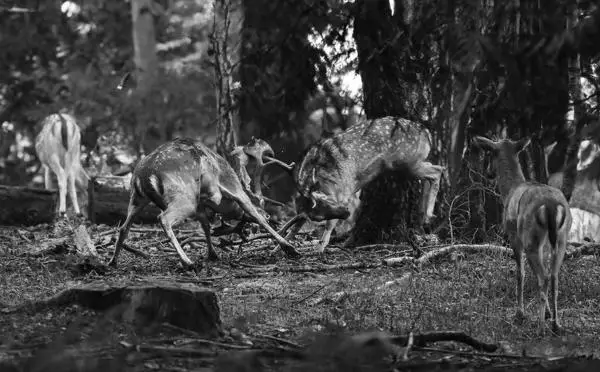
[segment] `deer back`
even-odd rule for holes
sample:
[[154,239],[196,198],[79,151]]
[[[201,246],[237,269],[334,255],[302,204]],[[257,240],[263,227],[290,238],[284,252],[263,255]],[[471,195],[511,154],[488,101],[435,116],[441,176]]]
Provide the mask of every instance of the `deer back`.
[[188,138],[179,138],[170,142],[164,143],[139,161],[133,172],[131,190],[137,189],[141,195],[146,195],[158,206],[162,209],[166,208],[170,201],[181,193],[185,193],[189,198],[195,198],[202,195],[211,198],[219,197],[218,182],[221,170],[217,154],[212,151],[199,142]]
[[35,146],[38,156],[42,162],[47,164],[52,156],[58,156],[61,166],[72,166],[75,161],[79,162],[81,136],[80,129],[74,117],[68,114],[52,114],[43,119],[41,123],[42,128],[40,132],[36,137]]
[[427,158],[431,148],[431,135],[421,124],[404,119],[391,117],[384,117],[370,120],[363,119],[343,132],[337,134],[332,137],[321,140],[309,148],[295,174],[300,194],[306,198],[310,198],[311,193],[318,192],[328,195],[340,203],[346,203],[353,194],[373,179],[385,169],[400,165],[417,163]]
[[547,204],[560,205],[568,210],[569,206],[563,193],[559,189],[544,184],[529,182],[525,182],[512,189],[508,195],[504,203],[504,213],[503,217],[504,227],[506,232],[515,234],[519,232],[518,227],[526,221],[535,219],[535,214],[540,207]]

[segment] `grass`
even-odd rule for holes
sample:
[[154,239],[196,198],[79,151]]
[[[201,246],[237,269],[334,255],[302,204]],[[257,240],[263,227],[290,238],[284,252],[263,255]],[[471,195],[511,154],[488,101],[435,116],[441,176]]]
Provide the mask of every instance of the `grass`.
[[[329,251],[323,258],[310,254],[310,246],[302,250],[305,255],[298,262],[287,260],[283,256],[265,257],[265,250],[239,256],[235,253],[223,254],[223,261],[210,266],[210,276],[219,277],[213,285],[219,297],[224,329],[236,328],[250,335],[266,334],[304,343],[314,340],[315,334],[333,326],[351,333],[373,330],[383,330],[396,334],[417,333],[448,330],[463,331],[484,342],[500,344],[504,353],[559,356],[594,353],[600,334],[600,258],[596,256],[585,256],[565,261],[560,277],[559,312],[566,334],[560,337],[538,330],[534,311],[536,300],[532,278],[528,267],[525,294],[527,320],[519,326],[513,320],[516,307],[515,290],[515,263],[506,255],[460,254],[453,259],[434,263],[413,274],[410,280],[402,284],[383,285],[405,274],[411,267],[396,268],[380,267],[374,269],[291,272],[285,270],[257,271],[270,265],[285,267],[314,267],[323,263],[334,264],[356,262],[376,263],[395,252],[383,251],[353,252]],[[35,258],[19,255],[16,251],[20,246],[14,237],[0,241],[0,303],[7,306],[48,296],[76,283],[102,279],[127,280],[164,277],[194,280],[194,275],[181,269],[177,256],[159,249],[167,246],[161,233],[131,234],[130,244],[146,249],[152,256],[148,261],[124,252],[117,268],[109,270],[106,278],[94,273],[76,277],[69,269],[69,255],[57,255]],[[61,336],[75,319],[94,322],[99,315],[76,307],[70,307],[62,310],[29,316],[17,314],[2,317],[0,324],[14,344],[46,343]],[[201,260],[200,251],[185,247],[192,260]],[[98,250],[106,262],[112,253],[112,244],[107,244],[111,248]],[[455,349],[463,346],[446,342],[444,347]],[[8,231],[0,232],[0,236],[13,234]]]

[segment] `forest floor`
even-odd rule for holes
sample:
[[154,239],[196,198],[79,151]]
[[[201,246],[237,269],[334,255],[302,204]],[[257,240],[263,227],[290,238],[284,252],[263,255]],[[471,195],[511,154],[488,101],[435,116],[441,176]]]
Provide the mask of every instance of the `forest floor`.
[[[564,366],[600,358],[600,255],[583,255],[565,260],[560,278],[559,311],[564,333],[559,335],[538,327],[533,279],[528,267],[525,289],[526,319],[521,325],[515,321],[515,263],[507,253],[476,252],[470,253],[456,252],[418,268],[411,264],[394,267],[384,264],[383,259],[412,255],[412,249],[402,246],[379,245],[357,250],[342,250],[333,245],[322,256],[314,254],[314,237],[304,234],[295,241],[302,255],[300,259],[288,259],[280,252],[269,256],[273,243],[266,239],[245,243],[242,253],[219,250],[222,261],[206,266],[198,272],[184,270],[160,228],[147,226],[130,233],[128,244],[151,255],[146,259],[123,250],[118,267],[84,272],[74,269],[76,257],[71,240],[66,251],[35,256],[29,253],[46,239],[69,235],[69,227],[44,226],[18,228],[0,227],[0,310],[0,371],[77,371],[211,371],[237,371],[284,370],[290,371],[395,370],[506,370],[517,371],[576,370]],[[29,313],[8,310],[23,303],[49,297],[65,289],[84,283],[103,281],[131,282],[161,280],[207,286],[218,294],[223,333],[218,339],[207,340],[194,333],[164,323],[135,328],[109,312],[96,311],[74,304]],[[373,353],[394,336],[418,335],[445,331],[462,332],[481,342],[499,346],[495,352],[480,351],[458,341],[440,342],[405,347],[396,345],[381,354]],[[91,226],[89,231],[102,261],[107,262],[112,254],[116,231],[106,226]],[[185,246],[191,260],[201,260],[206,251]],[[385,331],[371,334],[349,345],[350,335],[363,334],[368,331]],[[176,234],[181,235],[194,224],[189,223]],[[421,247],[424,252],[435,248]]]

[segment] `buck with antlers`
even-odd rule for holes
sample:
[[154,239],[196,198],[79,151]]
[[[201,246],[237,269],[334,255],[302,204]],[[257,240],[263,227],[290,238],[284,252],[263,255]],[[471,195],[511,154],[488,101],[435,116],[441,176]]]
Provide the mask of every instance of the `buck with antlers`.
[[[572,221],[569,205],[563,193],[558,189],[548,185],[526,181],[519,163],[518,154],[530,144],[530,138],[514,141],[507,139],[495,141],[477,135],[472,142],[474,146],[492,152],[499,190],[504,204],[503,225],[511,246],[514,251],[517,265],[517,300],[518,304],[517,315],[520,319],[524,316],[523,287],[525,272],[524,262],[526,257],[537,281],[539,300],[538,309],[540,324],[544,324],[546,311],[551,311],[553,330],[557,333],[560,328],[557,305],[558,291],[558,277],[565,253],[568,235]],[[548,301],[548,287],[550,283],[552,294],[552,309]],[[545,266],[546,255],[551,257],[550,267]],[[551,249],[545,249],[549,242]]]
[[316,251],[322,253],[328,244],[333,230],[339,220],[348,218],[351,213],[350,205],[362,188],[386,169],[407,169],[410,174],[430,182],[424,185],[421,205],[422,223],[428,223],[433,217],[433,211],[444,167],[432,164],[426,160],[432,146],[430,132],[420,124],[405,119],[389,117],[370,120],[362,119],[343,132],[321,140],[309,148],[302,161],[293,173],[300,194],[296,201],[297,215],[280,230],[281,235],[292,228],[286,238],[293,236],[308,219],[315,221],[327,221],[325,230]]
[[289,256],[299,256],[294,247],[269,226],[265,218],[251,202],[247,182],[249,176],[245,173],[243,156],[258,157],[256,161],[263,165],[263,160],[274,161],[270,148],[257,149],[258,145],[235,149],[233,155],[244,154],[236,166],[232,167],[225,159],[198,141],[185,138],[171,141],[160,146],[138,162],[134,170],[131,182],[130,200],[126,220],[120,228],[113,256],[109,262],[109,266],[116,266],[121,247],[128,234],[133,217],[151,201],[163,211],[158,218],[164,231],[177,251],[184,265],[189,267],[193,264],[181,247],[171,227],[194,214],[199,220],[207,240],[208,252],[208,259],[215,260],[219,258],[211,242],[211,233],[206,208],[210,208],[230,219],[256,222],[268,231],[281,245]]
[[56,175],[57,179],[59,195],[59,214],[62,218],[66,213],[66,198],[68,193],[74,210],[77,215],[81,214],[77,196],[77,187],[85,188],[89,179],[89,175],[82,169],[80,158],[80,151],[81,134],[75,118],[71,115],[64,113],[56,113],[48,116],[41,121],[42,128],[35,140],[35,148],[44,170],[45,189],[52,189],[52,172]]

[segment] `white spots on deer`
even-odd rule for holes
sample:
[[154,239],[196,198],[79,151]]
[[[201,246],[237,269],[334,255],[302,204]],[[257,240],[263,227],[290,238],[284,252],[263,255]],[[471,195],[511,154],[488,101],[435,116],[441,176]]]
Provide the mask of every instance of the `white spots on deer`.
[[[153,174],[149,176],[149,182],[153,192],[159,195],[161,195],[160,185],[160,181],[156,175],[154,174]],[[141,191],[141,186],[140,189]]]

